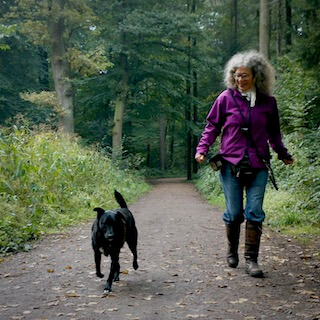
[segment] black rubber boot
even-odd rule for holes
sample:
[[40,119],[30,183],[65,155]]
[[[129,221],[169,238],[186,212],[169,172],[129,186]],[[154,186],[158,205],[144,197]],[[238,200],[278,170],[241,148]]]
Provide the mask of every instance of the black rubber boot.
[[228,242],[228,247],[227,260],[228,266],[232,268],[236,268],[237,267],[239,262],[238,251],[240,232],[240,224],[234,224],[236,223],[232,224],[226,224],[226,231]]
[[262,223],[258,223],[250,221],[247,221],[246,225],[245,246],[246,271],[250,276],[255,277],[259,277],[257,278],[263,277],[263,272],[258,264],[258,258],[260,245],[260,241],[262,232]]

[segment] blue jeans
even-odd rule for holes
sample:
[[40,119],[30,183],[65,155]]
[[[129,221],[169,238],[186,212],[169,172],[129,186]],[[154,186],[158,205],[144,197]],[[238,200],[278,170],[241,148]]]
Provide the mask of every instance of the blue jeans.
[[[226,163],[220,171],[220,179],[224,193],[226,205],[226,211],[224,212],[223,219],[226,224],[238,223],[242,223],[245,219],[249,221],[262,223],[265,218],[265,214],[262,208],[266,186],[268,178],[268,171],[264,169],[258,170],[252,181],[248,186],[244,186],[234,174],[231,169],[230,163]],[[244,191],[246,191],[246,204],[244,209]]]

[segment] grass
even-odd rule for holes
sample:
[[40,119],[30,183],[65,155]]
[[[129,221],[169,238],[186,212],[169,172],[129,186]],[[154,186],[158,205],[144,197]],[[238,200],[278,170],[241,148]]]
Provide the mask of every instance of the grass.
[[51,233],[77,223],[94,217],[93,208],[97,206],[108,208],[117,207],[113,194],[115,188],[121,192],[127,201],[131,202],[148,190],[149,186],[140,175],[133,171],[114,164],[111,159],[92,148],[83,147],[80,140],[63,138],[53,132],[34,132],[26,127],[16,128],[11,129],[0,129],[0,252],[4,253],[22,250],[29,247],[28,242],[37,239],[44,234]]

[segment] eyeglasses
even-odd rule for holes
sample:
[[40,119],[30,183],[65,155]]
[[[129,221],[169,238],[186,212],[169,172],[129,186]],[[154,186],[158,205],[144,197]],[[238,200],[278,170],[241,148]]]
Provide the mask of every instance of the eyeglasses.
[[253,75],[249,74],[234,74],[234,78],[237,79],[243,78],[241,79],[246,80]]

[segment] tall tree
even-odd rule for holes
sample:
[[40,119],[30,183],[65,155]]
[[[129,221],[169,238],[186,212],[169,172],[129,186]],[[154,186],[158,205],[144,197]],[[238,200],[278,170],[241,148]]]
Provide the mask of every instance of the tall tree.
[[12,8],[12,16],[16,18],[20,27],[20,31],[27,35],[32,42],[37,45],[44,45],[48,47],[48,51],[50,58],[54,84],[56,94],[60,108],[60,128],[63,133],[70,134],[74,132],[73,99],[73,89],[71,83],[71,70],[70,61],[68,58],[68,50],[72,45],[72,39],[76,30],[78,31],[84,28],[88,28],[92,20],[92,16],[86,0],[51,0],[41,2],[34,0],[17,0]]
[[285,0],[286,19],[286,37],[285,35],[286,50],[289,51],[292,43],[292,11],[291,0]]
[[70,64],[67,58],[67,45],[64,39],[66,31],[66,26],[67,22],[63,13],[66,8],[66,0],[56,0],[51,3],[49,1],[46,11],[48,15],[46,22],[49,35],[53,77],[55,89],[60,107],[61,107],[60,127],[63,133],[70,134],[74,133],[73,98],[72,86],[70,80]]
[[277,18],[276,22],[277,30],[276,35],[277,33],[276,42],[276,48],[277,56],[280,56],[282,52],[282,48],[283,32],[283,2],[282,0],[278,0],[277,11],[276,9],[277,14]]
[[259,36],[259,50],[264,56],[268,58],[269,56],[270,40],[269,31],[270,33],[269,26],[269,0],[260,0],[260,15]]
[[127,13],[129,9],[127,0],[122,0],[120,8],[124,14],[119,18],[118,23],[120,28],[119,41],[121,48],[118,57],[118,63],[120,74],[120,80],[119,85],[117,89],[117,96],[115,101],[114,122],[112,132],[112,146],[113,154],[116,155],[122,149],[123,127],[124,120],[125,110],[127,106],[129,86],[129,80],[128,59],[126,51],[126,44],[127,42],[125,29],[121,25],[126,19]]
[[231,55],[235,54],[238,50],[238,0],[232,0],[231,19],[231,43],[230,53]]

